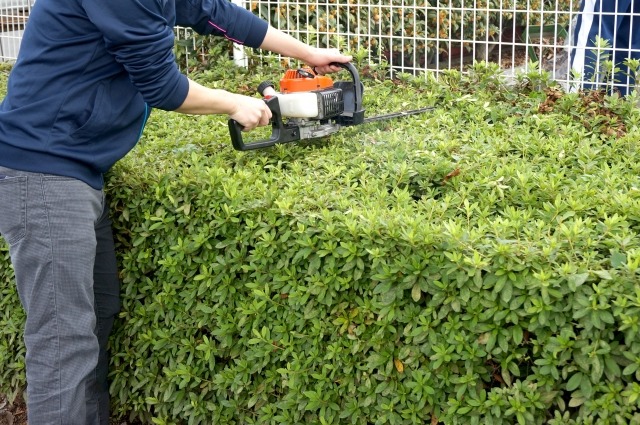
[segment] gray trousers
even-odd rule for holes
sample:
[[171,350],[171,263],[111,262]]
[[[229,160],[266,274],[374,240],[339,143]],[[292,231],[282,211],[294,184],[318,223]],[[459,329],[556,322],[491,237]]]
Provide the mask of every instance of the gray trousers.
[[20,299],[27,316],[24,335],[26,348],[27,404],[29,425],[81,425],[109,425],[108,368],[107,343],[114,319],[120,308],[119,287],[111,225],[103,192],[75,179],[51,175],[25,172],[0,167],[0,233],[8,244]]

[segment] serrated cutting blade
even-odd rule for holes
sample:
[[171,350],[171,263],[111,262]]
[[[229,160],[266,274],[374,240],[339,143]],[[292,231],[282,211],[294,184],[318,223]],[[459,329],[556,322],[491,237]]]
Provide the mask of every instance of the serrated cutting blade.
[[422,113],[431,111],[435,109],[435,107],[424,107],[426,108],[412,109],[414,110],[403,111],[386,114],[379,115],[371,117],[365,117],[362,123],[367,123],[372,122],[381,121],[398,118],[414,115],[420,114]]

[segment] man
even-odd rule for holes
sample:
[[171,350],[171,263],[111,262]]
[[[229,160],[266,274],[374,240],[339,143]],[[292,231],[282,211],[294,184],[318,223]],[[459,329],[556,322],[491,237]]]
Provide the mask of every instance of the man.
[[[640,59],[640,0],[583,0],[581,6],[581,12],[578,16],[574,36],[575,47],[571,54],[571,68],[579,74],[585,83],[585,88],[595,88],[604,89],[606,80],[610,81],[614,78],[614,87],[623,95],[630,93],[638,83],[630,73],[628,67],[622,63],[628,58]],[[603,74],[602,65],[602,60],[611,60],[615,66],[621,69],[614,74]],[[598,51],[596,41],[598,37],[608,41],[610,49]]]
[[334,62],[344,63],[352,59],[332,49],[312,48],[273,28],[253,14],[225,0],[37,0],[26,27],[19,55],[8,81],[8,94],[0,106],[0,233],[8,244],[20,298],[27,314],[25,332],[28,412],[30,425],[57,424],[109,424],[106,345],[115,314],[119,311],[119,290],[111,226],[103,191],[103,173],[135,146],[152,107],[191,114],[226,114],[248,130],[268,124],[272,114],[262,100],[200,86],[180,73],[175,64],[173,26],[188,26],[200,33],[223,36],[235,42],[261,48],[304,61],[321,73],[339,71]]

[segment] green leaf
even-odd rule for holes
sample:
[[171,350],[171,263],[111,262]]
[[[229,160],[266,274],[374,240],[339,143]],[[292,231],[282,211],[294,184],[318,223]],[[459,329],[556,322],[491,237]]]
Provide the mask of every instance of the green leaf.
[[512,328],[512,336],[514,341],[516,345],[520,345],[522,342],[524,337],[523,330],[520,326],[517,325]]
[[606,280],[611,280],[612,278],[611,273],[607,270],[597,270],[593,272],[598,275],[601,279]]
[[411,295],[413,301],[418,302],[421,298],[422,294],[421,289],[419,284],[414,284],[412,288]]
[[586,397],[572,397],[569,401],[568,406],[571,407],[578,407],[585,403],[586,402],[588,398]]
[[599,356],[595,356],[590,360],[592,360],[591,365],[591,381],[594,382],[599,382],[603,374],[604,370],[603,364],[601,361]]
[[578,372],[571,376],[571,378],[567,381],[566,388],[569,391],[573,391],[579,388],[584,378],[584,376],[582,373]]
[[589,274],[587,273],[582,273],[580,274],[573,274],[568,276],[567,279],[570,288],[574,293],[578,287],[585,283],[589,276]]
[[513,286],[511,282],[510,281],[505,283],[503,288],[501,292],[501,297],[502,301],[506,304],[508,304],[512,297],[513,293]]
[[640,364],[636,363],[631,363],[624,368],[622,372],[622,375],[626,376],[634,374],[640,368]]
[[593,390],[592,384],[590,380],[586,377],[585,377],[581,380],[580,385],[580,390],[583,396],[589,398],[591,397]]
[[618,252],[617,250],[613,250],[611,253],[610,259],[611,265],[613,268],[618,269],[622,268],[627,262],[627,255],[623,253]]

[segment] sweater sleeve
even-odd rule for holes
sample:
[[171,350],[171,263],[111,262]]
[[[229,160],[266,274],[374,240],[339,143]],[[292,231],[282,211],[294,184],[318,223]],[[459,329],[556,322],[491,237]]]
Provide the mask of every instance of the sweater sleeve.
[[228,0],[185,0],[177,2],[176,10],[177,14],[177,24],[183,26],[190,27],[199,33],[205,35],[210,34],[224,37],[236,43],[256,48],[260,47],[266,35],[268,24],[265,20],[261,19],[248,10],[237,5]]
[[170,1],[152,0],[83,0],[83,5],[88,17],[101,33],[107,50],[127,71],[132,82],[150,106],[166,110],[176,110],[186,99],[189,88],[188,79],[178,69],[173,51],[174,43],[173,20],[176,14],[172,6],[168,11],[166,6],[174,4]]

